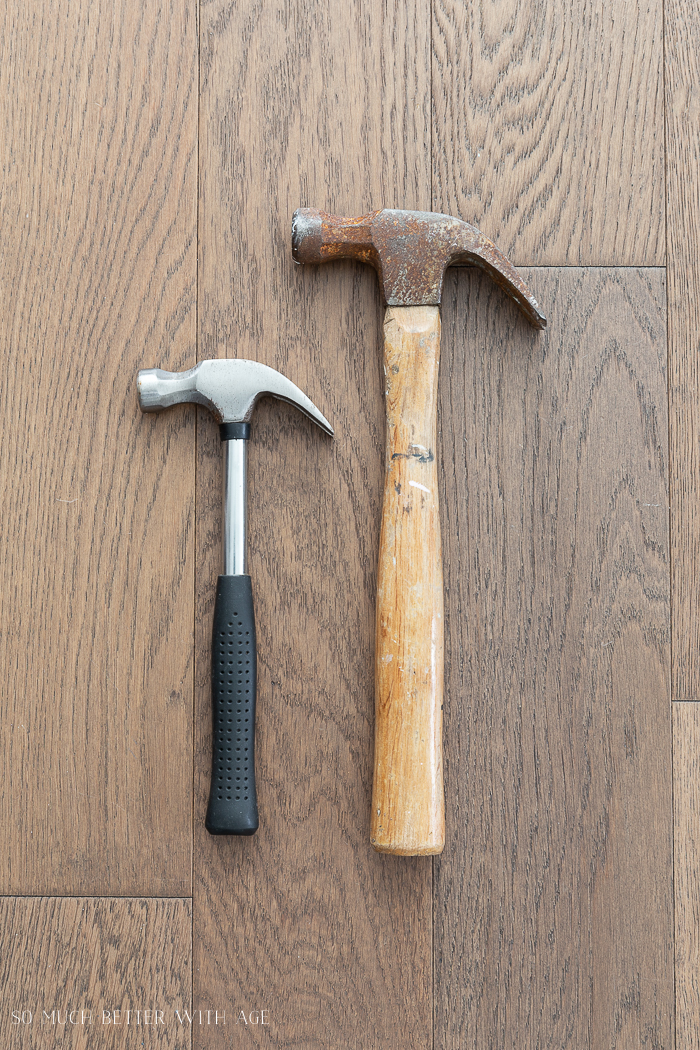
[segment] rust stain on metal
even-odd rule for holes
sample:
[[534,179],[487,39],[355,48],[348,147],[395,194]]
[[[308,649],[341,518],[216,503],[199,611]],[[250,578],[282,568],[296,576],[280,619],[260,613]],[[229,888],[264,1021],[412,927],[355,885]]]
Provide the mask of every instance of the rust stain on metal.
[[387,306],[440,305],[445,270],[451,265],[467,264],[480,267],[513,299],[533,326],[546,328],[546,318],[515,268],[493,243],[477,229],[460,219],[438,213],[385,209],[354,218],[336,216],[314,209],[299,209],[294,213],[292,239],[293,256],[298,263],[318,263],[341,258],[355,259],[372,265],[378,272],[384,300]]

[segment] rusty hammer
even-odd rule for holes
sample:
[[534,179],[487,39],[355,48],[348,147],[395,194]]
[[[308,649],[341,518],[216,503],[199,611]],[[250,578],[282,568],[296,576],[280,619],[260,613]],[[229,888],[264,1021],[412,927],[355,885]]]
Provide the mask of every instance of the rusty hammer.
[[442,747],[443,661],[443,581],[436,455],[436,420],[440,333],[439,309],[445,268],[461,264],[481,267],[517,304],[533,326],[544,329],[547,320],[515,269],[490,240],[464,221],[444,214],[385,209],[356,218],[345,218],[306,208],[295,211],[292,230],[293,258],[300,263],[319,263],[346,257],[374,265],[387,309],[384,322],[384,361],[386,405],[386,463],[378,573],[375,660],[375,743],[370,839],[376,851],[404,855],[439,854],[445,845]]

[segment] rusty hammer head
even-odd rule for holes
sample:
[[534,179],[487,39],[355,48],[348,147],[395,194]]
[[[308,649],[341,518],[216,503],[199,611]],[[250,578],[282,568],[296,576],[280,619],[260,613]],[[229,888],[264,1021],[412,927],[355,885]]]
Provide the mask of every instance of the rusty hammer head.
[[385,209],[356,218],[344,218],[313,209],[302,208],[294,212],[292,240],[293,258],[300,263],[318,263],[335,259],[350,258],[369,263],[378,271],[385,305],[393,306],[440,305],[444,272],[449,265],[465,264],[481,267],[516,302],[531,324],[538,328],[546,327],[546,319],[516,270],[494,244],[474,227],[459,219],[438,213]]

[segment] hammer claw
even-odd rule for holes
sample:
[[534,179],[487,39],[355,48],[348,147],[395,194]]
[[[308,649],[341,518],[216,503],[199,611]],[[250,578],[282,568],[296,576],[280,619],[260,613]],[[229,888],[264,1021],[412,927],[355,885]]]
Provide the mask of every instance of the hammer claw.
[[[533,327],[542,330],[546,328],[547,320],[535,298],[529,291],[517,270],[492,242],[482,236],[479,247],[469,252],[464,252],[464,263],[473,265],[485,271],[503,291],[513,299]],[[452,265],[459,265],[462,261],[462,256],[452,260]]]

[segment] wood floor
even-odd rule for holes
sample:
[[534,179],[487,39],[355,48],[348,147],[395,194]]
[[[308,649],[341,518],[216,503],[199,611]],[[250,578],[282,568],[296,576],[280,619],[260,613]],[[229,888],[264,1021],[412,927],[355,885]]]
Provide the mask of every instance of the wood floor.
[[[306,1050],[695,1050],[700,1047],[700,600],[700,260],[700,9],[690,0],[432,0],[352,0],[7,0],[0,10],[0,1035],[3,1047],[302,1048]],[[374,270],[355,263],[297,268],[291,257],[291,213],[301,205],[354,216],[382,206],[449,212],[477,225],[516,263],[550,321],[538,334],[484,273],[453,268],[444,283],[437,448],[445,574],[445,852],[435,859],[378,856],[368,844],[372,761],[374,616],[384,453],[380,294]],[[145,417],[137,407],[138,368],[186,369],[203,357],[249,357],[282,370],[312,398],[336,429],[333,441],[284,403],[261,402],[249,450],[249,554],[258,638],[257,774],[261,829],[250,839],[211,838],[203,828],[211,767],[210,639],[215,581],[221,569],[221,444],[213,417],[192,405]]]

